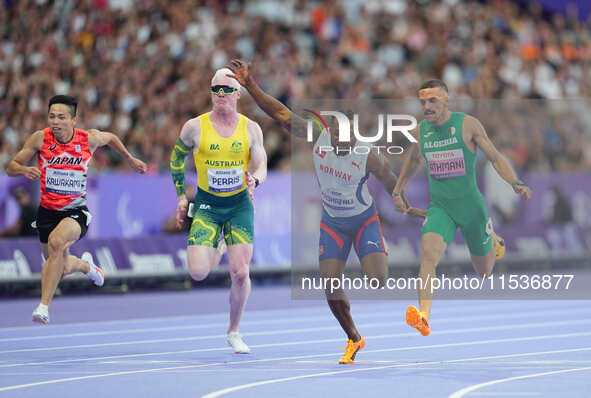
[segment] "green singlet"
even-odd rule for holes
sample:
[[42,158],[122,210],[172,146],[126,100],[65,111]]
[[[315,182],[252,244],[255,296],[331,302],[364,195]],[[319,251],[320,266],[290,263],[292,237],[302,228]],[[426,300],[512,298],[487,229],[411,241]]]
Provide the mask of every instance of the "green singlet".
[[430,203],[427,216],[423,225],[422,234],[430,233],[436,233],[442,236],[448,246],[452,241],[459,226],[471,254],[479,256],[485,256],[493,247],[492,236],[492,222],[487,213],[484,199],[477,186],[475,174],[475,154],[464,143],[462,133],[462,126],[466,113],[452,112],[450,119],[441,126],[434,125],[425,120],[420,123],[420,140],[421,152],[425,159],[429,173]]

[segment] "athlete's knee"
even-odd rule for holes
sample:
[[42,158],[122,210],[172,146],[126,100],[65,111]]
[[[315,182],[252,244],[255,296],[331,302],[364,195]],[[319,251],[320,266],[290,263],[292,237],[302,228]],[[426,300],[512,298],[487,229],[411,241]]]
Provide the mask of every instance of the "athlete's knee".
[[367,277],[372,285],[372,288],[377,283],[378,287],[381,288],[385,286],[387,278],[388,278],[388,272],[387,268],[379,270],[375,270],[366,274]]
[[332,269],[322,268],[321,266],[321,277],[324,279],[332,279],[337,278],[335,279],[341,278],[343,272],[339,269]]
[[422,254],[421,265],[425,264],[424,265],[436,267],[441,257],[441,250],[438,248],[423,247],[422,252]]
[[238,266],[232,266],[230,267],[230,271],[231,279],[233,283],[242,284],[249,280],[249,268],[247,264],[242,264]]
[[188,269],[191,276],[193,280],[200,281],[206,279],[209,273],[209,268],[210,267],[205,264],[193,264],[189,263],[188,265]]
[[67,241],[59,235],[51,233],[48,239],[48,251],[50,256],[62,255],[67,248]]
[[495,260],[496,260],[494,256],[491,257],[493,258],[487,258],[485,262],[483,267],[480,267],[479,271],[480,277],[484,277],[482,278],[488,277],[493,274],[492,273],[495,265]]

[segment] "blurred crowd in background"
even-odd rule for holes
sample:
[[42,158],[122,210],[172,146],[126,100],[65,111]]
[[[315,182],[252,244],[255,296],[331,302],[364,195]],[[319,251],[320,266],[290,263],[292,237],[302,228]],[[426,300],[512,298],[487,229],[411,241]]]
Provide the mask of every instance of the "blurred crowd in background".
[[[461,0],[354,0],[332,1],[292,0],[227,1],[161,0],[4,0],[0,10],[0,162],[2,169],[32,132],[46,126],[47,100],[56,93],[79,97],[79,127],[116,132],[133,152],[148,163],[151,172],[167,171],[169,154],[184,121],[210,109],[209,85],[213,72],[235,57],[254,62],[255,78],[267,92],[288,104],[307,98],[380,99],[401,99],[414,96],[419,85],[426,79],[441,78],[448,84],[453,99],[500,99],[504,100],[586,98],[591,94],[591,29],[587,21],[546,12],[536,3],[525,5],[506,0],[477,1]],[[518,171],[587,171],[591,165],[589,118],[585,99],[564,102],[572,105],[544,119],[529,115],[495,113],[482,120],[490,135]],[[289,170],[291,140],[285,131],[263,114],[244,91],[238,110],[257,121],[263,129],[270,169]],[[127,169],[121,159],[109,151],[97,152],[92,164],[97,171]]]

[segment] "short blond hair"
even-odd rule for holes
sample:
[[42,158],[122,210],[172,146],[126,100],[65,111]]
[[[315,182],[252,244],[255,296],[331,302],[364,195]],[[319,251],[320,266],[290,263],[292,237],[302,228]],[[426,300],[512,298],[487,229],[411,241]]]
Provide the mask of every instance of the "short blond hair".
[[241,87],[237,80],[236,80],[226,75],[231,75],[234,73],[228,68],[224,67],[217,70],[216,71],[213,76],[211,80],[211,85],[214,86],[214,81],[218,81],[218,82],[223,79],[225,85],[228,85],[235,88],[240,89]]

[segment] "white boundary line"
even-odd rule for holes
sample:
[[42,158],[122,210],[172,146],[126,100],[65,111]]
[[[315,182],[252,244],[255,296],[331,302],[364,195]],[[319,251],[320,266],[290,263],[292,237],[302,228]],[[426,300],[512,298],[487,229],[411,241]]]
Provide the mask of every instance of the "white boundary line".
[[[228,325],[228,322],[223,322],[204,324],[202,323],[198,324],[179,326],[155,327],[140,329],[123,329],[102,331],[90,332],[82,332],[66,334],[44,335],[24,337],[20,337],[0,338],[0,342],[24,341],[33,340],[45,340],[55,338],[65,338],[108,335],[119,334],[138,334],[141,332],[155,332],[196,329],[202,329],[212,327],[223,327]],[[318,316],[286,318],[275,319],[246,321],[241,323],[242,326],[249,326],[299,322],[320,321],[332,321],[332,319],[325,315],[324,316],[318,315]],[[356,318],[360,319],[389,316],[393,313],[390,311],[367,313],[360,314]],[[572,311],[579,313],[581,311]]]
[[284,378],[271,379],[235,386],[212,392],[202,396],[202,398],[216,398],[229,393],[259,386],[309,378],[319,377],[339,374],[363,372],[367,371],[407,367],[429,365],[435,364],[456,363],[494,359],[536,355],[540,355],[578,351],[591,350],[588,346],[584,348],[571,350],[562,350],[539,352],[534,352],[519,354],[513,354],[490,356],[465,358],[452,360],[433,361],[408,364],[399,364],[347,370],[327,372],[309,374]]
[[[218,322],[220,323],[198,324],[179,326],[155,327],[140,329],[124,329],[90,332],[82,332],[66,334],[44,335],[24,337],[18,337],[0,338],[0,343],[5,342],[39,340],[45,340],[56,338],[65,338],[95,336],[111,335],[118,334],[138,334],[141,332],[156,332],[181,330],[202,329],[210,327],[222,327],[227,325],[227,322]],[[254,320],[243,322],[242,326],[277,324],[298,322],[321,321],[329,321],[334,324],[333,318],[322,315],[317,316],[286,318],[263,320]],[[562,315],[572,312],[580,316],[586,311],[576,310],[577,309],[567,310],[560,309],[556,310],[539,310],[507,314],[501,317],[504,319],[532,317],[538,315],[551,316],[555,314]],[[392,317],[392,311],[384,311],[382,312],[364,312],[355,316],[356,320],[371,318]],[[502,316],[495,314],[488,315],[479,315],[470,317],[470,320],[481,320],[498,319]],[[465,320],[465,316],[455,317],[437,319],[437,324],[441,324],[446,323]],[[588,311],[591,320],[591,308]]]
[[[162,339],[137,340],[118,342],[47,347],[41,347],[21,349],[6,350],[0,351],[0,354],[10,354],[22,352],[29,352],[52,351],[74,349],[80,349],[126,345],[164,343],[171,342],[194,341],[225,338],[223,334],[201,336],[181,337]],[[474,331],[501,330],[509,328],[518,328],[544,326],[578,325],[591,323],[591,318],[582,320],[547,322],[530,323],[519,325],[514,325],[496,326],[465,329]],[[317,327],[294,329],[284,329],[259,332],[244,333],[243,336],[264,336],[268,335],[300,333],[320,331],[340,330],[340,326],[334,325],[332,326]],[[470,317],[470,321],[504,319],[502,320],[526,318],[528,314],[514,313],[512,314],[501,314],[474,316]],[[383,326],[392,326],[392,321],[367,324],[361,324],[360,328],[369,328]],[[438,321],[440,323],[448,323],[466,320],[465,316],[461,317],[449,318]],[[401,334],[393,334],[387,336],[394,337],[401,337],[415,334],[406,332]],[[542,314],[553,315],[550,311],[541,311]],[[556,311],[562,315],[566,311]],[[446,331],[440,331],[439,330],[438,335]],[[581,313],[574,310],[570,312]]]
[[[42,329],[47,330],[68,327],[110,325],[125,324],[125,325],[145,322],[178,321],[188,320],[203,321],[203,318],[214,318],[219,317],[223,319],[227,318],[228,312],[216,312],[218,313],[186,315],[124,319],[119,320],[76,322],[71,323],[43,325]],[[455,303],[459,306],[448,306],[437,309],[438,314],[445,313],[465,313],[466,309],[476,308],[479,310],[502,309],[513,304],[509,301],[492,299],[482,300],[473,299],[467,300],[448,300],[446,299],[439,302]],[[356,301],[352,311],[355,317],[362,316],[364,311],[368,310],[374,310],[376,306],[383,306],[392,305],[392,301],[388,300],[364,301]],[[320,304],[314,305],[291,308],[287,309],[290,311],[317,311],[321,313],[331,314],[323,300],[324,305]],[[0,333],[14,331],[26,331],[41,330],[39,326],[32,323],[28,326],[20,326],[0,328]],[[284,314],[286,309],[269,309],[267,310],[259,310],[247,311],[248,316],[255,316],[263,314],[267,316],[271,313],[277,312]],[[543,303],[556,303],[558,300],[544,300]],[[405,304],[401,304],[401,311],[404,311],[407,305],[405,300]],[[538,305],[533,307],[533,311],[540,307]],[[568,300],[570,304],[578,300]],[[540,300],[530,301],[539,304]],[[241,323],[246,324],[249,320],[245,320]],[[317,302],[322,300],[309,300]],[[399,299],[394,302],[400,302]],[[30,308],[34,308],[33,304]],[[393,313],[390,309],[389,313]]]
[[[591,332],[580,332],[578,333],[572,333],[553,335],[532,336],[528,337],[485,340],[481,340],[474,342],[453,343],[400,347],[384,349],[364,350],[363,353],[375,353],[437,348],[445,348],[463,346],[468,346],[482,344],[540,340],[552,338],[559,338],[582,337],[591,336]],[[96,361],[120,358],[142,357],[177,354],[218,351],[228,351],[227,347],[220,348],[200,349],[166,352],[135,354],[130,354],[114,356],[86,358],[30,363],[24,363],[4,365],[0,367],[32,366],[72,362]],[[236,364],[276,360],[304,358],[326,357],[340,355],[341,353],[332,353],[328,354],[317,354],[294,357],[228,362],[211,364],[206,366],[211,366],[221,364]],[[325,340],[301,341],[286,343],[275,343],[258,345],[249,347],[256,348],[265,348],[279,346],[309,344],[313,344],[342,341],[342,339],[327,339]],[[369,336],[368,339],[374,340],[384,338],[389,338],[393,335]],[[464,333],[465,329],[460,331],[446,331],[446,334],[459,333]],[[414,336],[416,333],[410,333]]]
[[487,382],[467,387],[457,391],[448,396],[450,398],[460,398],[478,389],[498,384],[512,381],[532,378],[552,375],[580,371],[591,370],[591,367],[584,367],[582,368],[575,368],[545,372],[541,373],[531,374],[501,379],[494,380]]
[[[207,336],[185,337],[180,338],[151,340],[133,341],[72,346],[39,348],[16,350],[0,351],[0,353],[6,353],[46,351],[98,347],[103,347],[166,342],[205,340],[210,339],[221,339],[226,335],[211,335]],[[472,328],[442,330],[437,332],[438,335],[459,334],[466,333],[495,331],[513,329],[529,329],[533,327],[566,326],[591,324],[591,319],[587,320],[528,323],[517,325],[487,326]],[[252,345],[251,348],[273,347],[303,344],[338,342],[343,340],[341,339],[332,339],[310,340]],[[322,328],[288,329],[279,331],[257,332],[243,335],[246,336],[260,336],[282,334],[298,333],[310,330],[314,331],[327,329],[328,330],[340,330],[337,326]],[[406,332],[404,333],[393,333],[374,336],[367,336],[367,339],[378,339],[398,337],[416,337],[416,332]],[[188,351],[189,352],[202,352],[221,351],[228,350],[227,346],[226,347],[206,348]],[[377,326],[390,325],[389,321],[384,323],[367,324],[363,327],[368,328]],[[0,368],[18,366],[22,366],[22,364],[11,364],[7,365],[0,365]]]
[[[181,366],[127,371],[85,376],[81,376],[62,379],[48,380],[40,382],[1,387],[0,392],[14,390],[42,385],[53,384],[82,380],[123,375],[187,369],[194,369],[206,367],[211,367],[219,365],[240,365],[250,363],[257,363],[288,360],[293,360],[333,356],[341,355],[339,353],[331,353],[327,354],[318,354],[299,356],[283,357],[241,361],[220,362],[207,364]],[[454,343],[438,345],[407,347],[401,347],[389,349],[371,350],[363,351],[367,353],[374,352],[386,352],[447,347],[458,346],[476,345],[523,341],[542,340],[556,338],[566,338],[591,335],[591,331],[586,333],[575,333],[560,335],[555,335],[537,336],[521,338],[473,341],[465,343]],[[393,365],[376,368],[375,369],[398,367],[415,366],[468,361],[472,361],[482,359],[492,359],[525,356],[584,351],[591,351],[591,347],[559,350],[497,356],[485,357],[471,358],[463,360],[435,361],[420,363]],[[372,370],[375,368],[365,368],[359,370]]]

